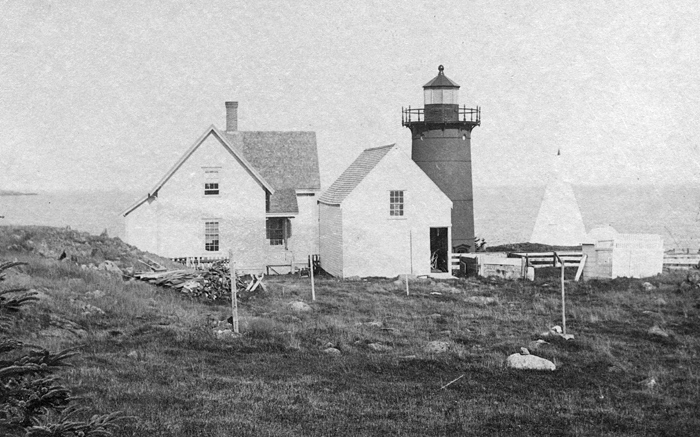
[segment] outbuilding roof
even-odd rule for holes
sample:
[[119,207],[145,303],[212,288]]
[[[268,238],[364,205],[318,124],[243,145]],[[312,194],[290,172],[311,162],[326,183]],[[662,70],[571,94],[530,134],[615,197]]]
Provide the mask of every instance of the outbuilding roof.
[[367,149],[362,152],[358,157],[322,195],[319,199],[320,203],[332,205],[340,205],[343,201],[360,183],[395,145],[396,144]]

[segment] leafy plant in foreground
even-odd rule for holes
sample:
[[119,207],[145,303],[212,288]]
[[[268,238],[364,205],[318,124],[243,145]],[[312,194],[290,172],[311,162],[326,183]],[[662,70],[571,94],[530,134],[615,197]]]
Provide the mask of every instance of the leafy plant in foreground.
[[[0,434],[4,436],[63,437],[112,436],[111,430],[116,427],[117,421],[123,418],[120,413],[93,416],[87,421],[77,419],[76,416],[85,410],[76,406],[70,391],[54,373],[62,367],[70,365],[65,361],[77,353],[74,349],[68,349],[55,353],[33,346],[4,335],[0,338]],[[22,289],[0,290],[0,330],[5,334],[10,327],[14,316],[21,307],[37,300],[36,293]],[[0,282],[5,279],[4,271],[10,268],[25,264],[17,262],[0,263]]]

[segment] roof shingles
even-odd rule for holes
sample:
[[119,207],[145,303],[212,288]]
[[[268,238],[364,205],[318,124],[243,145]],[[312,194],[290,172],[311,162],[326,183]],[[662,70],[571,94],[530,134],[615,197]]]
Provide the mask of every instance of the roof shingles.
[[395,145],[393,144],[385,146],[374,148],[364,150],[360,155],[323,194],[319,199],[319,202],[331,205],[339,205],[359,184]]
[[228,141],[241,152],[250,163],[275,190],[270,199],[270,213],[282,214],[287,213],[294,214],[298,213],[298,205],[296,199],[296,189],[320,189],[320,176],[315,132],[282,132],[236,131],[234,132],[223,132]]

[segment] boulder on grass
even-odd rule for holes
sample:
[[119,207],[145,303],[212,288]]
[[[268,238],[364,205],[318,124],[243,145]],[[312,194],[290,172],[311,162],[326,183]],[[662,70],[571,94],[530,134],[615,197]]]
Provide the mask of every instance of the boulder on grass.
[[654,325],[646,332],[650,335],[658,336],[667,338],[668,336],[669,338],[669,334],[657,325]]
[[312,310],[312,308],[307,304],[301,301],[297,301],[289,304],[289,306],[292,310],[300,312],[307,312]]
[[[528,353],[527,354],[523,353],[519,353],[513,354],[507,357],[506,363],[509,368],[532,370],[548,370],[552,371],[556,369],[556,366],[551,361]],[[527,352],[526,348],[523,352]]]
[[450,345],[450,343],[446,341],[436,341],[438,340],[427,343],[424,349],[426,353],[435,354],[448,352]]

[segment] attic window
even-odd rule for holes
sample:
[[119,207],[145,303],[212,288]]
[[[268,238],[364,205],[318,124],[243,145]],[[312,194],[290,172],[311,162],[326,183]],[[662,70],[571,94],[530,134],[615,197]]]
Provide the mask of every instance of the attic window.
[[219,168],[205,168],[204,171],[205,175],[204,192],[204,196],[215,196],[219,195]]
[[214,252],[219,251],[219,221],[205,221],[205,251]]
[[390,216],[404,216],[404,191],[396,191],[392,190],[390,193]]

